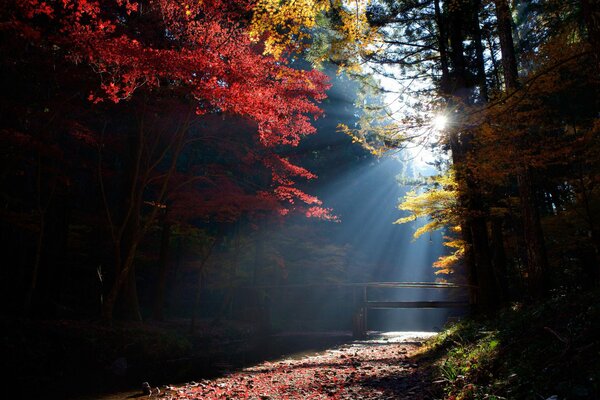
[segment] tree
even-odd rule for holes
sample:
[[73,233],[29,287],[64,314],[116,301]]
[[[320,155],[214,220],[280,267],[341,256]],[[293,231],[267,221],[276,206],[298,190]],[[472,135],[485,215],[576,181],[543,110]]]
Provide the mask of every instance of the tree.
[[[410,107],[414,110],[401,115],[391,107],[365,102],[368,122],[359,127],[345,130],[375,153],[402,145],[403,140],[426,136],[427,117],[440,109],[450,121],[442,142],[451,153],[453,168],[458,186],[458,202],[462,211],[459,217],[464,251],[459,252],[470,270],[471,283],[479,287],[479,301],[484,308],[493,308],[508,296],[508,262],[527,281],[531,298],[539,297],[548,283],[549,269],[542,230],[543,218],[555,213],[559,206],[568,208],[577,204],[563,198],[564,184],[581,188],[580,184],[550,182],[541,175],[554,169],[557,161],[572,166],[581,165],[582,159],[568,161],[564,158],[569,151],[580,154],[573,146],[575,138],[595,149],[595,143],[588,137],[594,126],[591,109],[599,109],[596,96],[583,96],[587,102],[575,101],[569,93],[584,93],[579,84],[596,85],[588,68],[574,68],[575,61],[585,64],[596,51],[593,45],[597,33],[596,8],[590,1],[568,2],[523,3],[512,13],[507,1],[482,2],[473,0],[431,1],[383,1],[370,4],[365,12],[370,29],[376,32],[369,51],[354,52],[351,56],[365,63],[362,73],[381,77],[359,77],[365,86],[389,97],[393,94],[399,96],[390,102],[403,102],[401,109]],[[416,194],[402,203],[410,209],[423,198]],[[384,118],[373,117],[372,109],[383,110]],[[436,190],[422,195],[435,198]],[[436,226],[436,216],[426,228]],[[512,36],[519,36],[516,46]],[[514,29],[513,14],[518,20]],[[575,112],[574,103],[582,108]],[[324,48],[319,39],[316,46]],[[329,26],[335,29],[335,19]],[[566,78],[575,73],[576,79]]]
[[[294,208],[297,201],[309,203],[306,213],[312,216],[328,216],[319,201],[294,187],[293,179],[300,176],[313,177],[310,173],[276,155],[278,147],[289,145],[296,146],[303,135],[314,132],[309,119],[321,113],[316,103],[323,98],[327,86],[325,76],[317,72],[291,69],[286,62],[263,54],[252,41],[248,31],[254,3],[250,1],[207,1],[186,5],[171,1],[66,1],[58,3],[29,0],[5,4],[2,9],[4,33],[26,40],[37,53],[53,55],[37,67],[52,69],[52,59],[76,66],[88,89],[87,99],[98,106],[106,102],[135,104],[132,110],[140,115],[138,123],[129,125],[127,152],[133,156],[125,158],[124,209],[116,214],[110,205],[116,200],[107,189],[104,174],[99,172],[101,191],[115,252],[114,279],[103,305],[103,315],[106,320],[112,319],[114,306],[123,289],[135,283],[134,262],[138,246],[156,221],[169,192],[169,188],[191,128],[203,115],[221,113],[235,114],[254,121],[262,157],[258,160],[273,171],[270,187],[276,198],[288,204],[287,209]],[[178,114],[179,121],[174,125],[155,125],[144,111],[144,101],[136,101],[144,95],[149,108],[160,106],[160,99],[177,98],[185,111]],[[103,128],[97,122],[86,127],[92,132],[79,133],[94,140],[102,147]],[[107,156],[101,151],[100,168]]]

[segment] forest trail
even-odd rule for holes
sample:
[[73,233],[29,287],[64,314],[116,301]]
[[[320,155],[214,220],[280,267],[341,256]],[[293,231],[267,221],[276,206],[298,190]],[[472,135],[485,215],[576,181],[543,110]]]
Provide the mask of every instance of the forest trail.
[[266,362],[232,373],[220,378],[161,388],[161,393],[150,397],[168,399],[255,399],[259,400],[276,399],[432,399],[430,368],[425,364],[419,365],[418,354],[424,340],[433,334],[427,333],[386,333],[364,341],[356,341],[314,354]]

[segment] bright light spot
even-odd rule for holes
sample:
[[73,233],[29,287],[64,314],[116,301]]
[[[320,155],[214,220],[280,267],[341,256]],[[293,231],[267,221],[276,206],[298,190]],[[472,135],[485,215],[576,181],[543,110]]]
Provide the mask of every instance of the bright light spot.
[[399,331],[393,331],[391,332],[372,332],[368,342],[377,343],[398,343],[418,341],[424,341],[438,334],[435,332]]
[[448,117],[444,115],[441,114],[434,117],[431,124],[434,129],[438,131],[444,130],[448,124]]

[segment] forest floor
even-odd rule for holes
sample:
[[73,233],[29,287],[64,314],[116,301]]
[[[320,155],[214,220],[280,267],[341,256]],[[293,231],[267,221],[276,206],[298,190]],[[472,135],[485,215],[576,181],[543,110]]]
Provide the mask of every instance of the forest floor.
[[[432,391],[436,390],[434,369],[428,359],[421,354],[424,341],[432,334],[388,333],[363,341],[355,341],[315,354],[294,356],[275,361],[269,361],[228,374],[220,378],[161,388],[161,392],[152,396],[156,398],[179,399],[324,399],[431,399],[436,397]],[[132,394],[129,398],[138,397]]]

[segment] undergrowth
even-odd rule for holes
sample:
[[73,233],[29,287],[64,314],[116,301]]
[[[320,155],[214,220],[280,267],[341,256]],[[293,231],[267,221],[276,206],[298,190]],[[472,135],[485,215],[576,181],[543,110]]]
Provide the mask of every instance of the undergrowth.
[[452,400],[478,399],[600,399],[600,292],[566,295],[558,295],[543,303],[528,307],[515,304],[492,319],[482,320],[465,320],[450,327],[428,343],[427,352],[439,354],[437,361],[438,382],[444,387],[444,398]]

